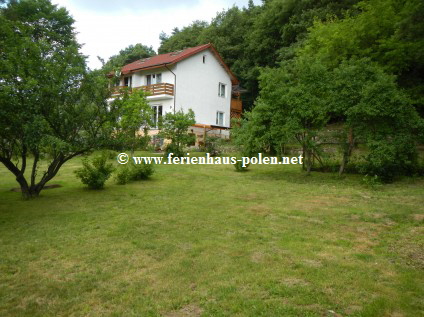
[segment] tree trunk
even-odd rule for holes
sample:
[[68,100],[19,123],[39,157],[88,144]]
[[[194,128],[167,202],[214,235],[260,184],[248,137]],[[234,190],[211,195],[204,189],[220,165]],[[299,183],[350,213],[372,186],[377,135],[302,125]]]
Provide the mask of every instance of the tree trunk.
[[343,152],[343,157],[341,165],[339,171],[339,176],[341,176],[344,171],[344,170],[350,159],[350,157],[353,151],[354,145],[353,131],[352,128],[350,128],[348,136],[348,146],[346,146]]
[[27,200],[38,197],[42,189],[42,187],[34,186],[23,186],[21,185],[22,198],[25,200]]
[[307,159],[306,162],[307,160],[306,166],[307,164],[307,175],[309,176],[311,172],[312,162],[312,150],[310,149],[308,149],[306,155]]

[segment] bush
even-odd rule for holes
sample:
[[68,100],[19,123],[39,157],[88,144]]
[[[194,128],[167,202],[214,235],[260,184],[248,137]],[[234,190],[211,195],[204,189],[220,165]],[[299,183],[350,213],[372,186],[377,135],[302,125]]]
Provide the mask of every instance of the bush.
[[120,168],[115,178],[118,185],[123,185],[128,183],[131,181],[135,181],[148,179],[154,172],[154,168],[153,164],[138,164],[136,165],[132,164],[131,167],[123,166],[125,167]]
[[108,151],[105,151],[107,155],[108,159],[113,160],[111,159],[115,160],[117,159],[117,157],[118,153],[116,151],[110,150],[106,150]]
[[130,179],[134,181],[147,179],[154,173],[154,169],[153,164],[136,164],[138,165],[133,165],[132,169],[130,171]]
[[171,143],[167,145],[164,152],[164,157],[168,157],[169,152],[170,153],[173,153],[173,157],[184,157],[185,155],[185,154],[184,150],[180,147],[173,143]]
[[362,168],[362,173],[373,176],[376,175],[383,183],[392,182],[396,177],[404,175],[412,175],[416,173],[418,169],[418,159],[415,144],[407,138],[395,137],[390,140],[385,140],[370,142],[369,147],[370,152],[366,158],[366,162]]
[[382,186],[382,183],[380,179],[377,175],[372,176],[368,175],[365,175],[362,180],[363,183],[367,186],[373,189],[376,189]]
[[249,165],[250,164],[248,164],[243,167],[243,163],[238,160],[237,161],[234,165],[235,168],[237,172],[243,172],[247,171],[247,169]]
[[203,147],[204,152],[209,153],[212,157],[216,156],[220,156],[222,151],[220,150],[219,146],[222,142],[222,139],[218,137],[207,137],[206,140],[204,148]]
[[130,169],[126,166],[122,166],[124,167],[120,167],[117,173],[115,178],[118,185],[124,185],[128,183],[131,179],[131,173]]
[[91,189],[102,189],[106,181],[112,173],[114,169],[113,165],[111,163],[107,163],[108,157],[107,153],[102,153],[101,156],[94,157],[91,162],[87,158],[82,161],[83,167],[75,171],[76,176],[80,179],[82,183],[86,185]]

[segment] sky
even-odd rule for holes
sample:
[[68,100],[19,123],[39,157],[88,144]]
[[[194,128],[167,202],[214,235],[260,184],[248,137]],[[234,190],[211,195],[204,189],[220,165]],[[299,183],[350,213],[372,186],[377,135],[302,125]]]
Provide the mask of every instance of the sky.
[[[142,43],[143,45],[152,46],[156,52],[160,44],[159,35],[162,31],[170,35],[173,28],[186,26],[195,20],[203,20],[210,22],[216,13],[236,5],[240,7],[247,6],[248,0],[117,0],[113,1],[107,0],[52,0],[53,3],[66,8],[74,19],[78,42],[83,44],[82,53],[88,57],[87,62],[89,67],[93,69],[101,67],[101,62],[97,59],[97,55],[107,61],[110,56],[117,54],[121,50],[132,44]],[[254,4],[260,4],[262,0],[254,0]]]

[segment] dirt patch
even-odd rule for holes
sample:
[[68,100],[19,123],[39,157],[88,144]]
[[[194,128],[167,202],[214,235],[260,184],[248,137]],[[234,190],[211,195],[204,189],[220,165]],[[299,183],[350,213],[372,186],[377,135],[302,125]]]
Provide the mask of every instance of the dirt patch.
[[252,252],[251,258],[250,256],[252,262],[256,263],[260,263],[264,261],[265,255],[264,253],[260,252],[254,252],[253,254]]
[[306,286],[310,284],[306,281],[302,279],[298,278],[290,277],[292,278],[287,278],[282,280],[282,283],[287,286],[291,287],[300,286]]
[[316,268],[321,267],[322,265],[322,263],[320,261],[311,259],[305,259],[307,260],[303,260],[302,263],[309,267]]
[[[53,184],[51,185],[47,185],[43,187],[43,191],[45,189],[50,189],[59,188],[63,186],[61,185],[57,184]],[[16,192],[21,192],[21,188],[13,188],[9,191]]]
[[389,249],[393,252],[399,256],[395,259],[404,263],[409,266],[419,269],[424,269],[424,239],[421,237],[424,237],[424,227],[414,227],[407,232],[398,237],[397,240],[393,242]]
[[251,206],[247,210],[257,215],[261,215],[265,216],[269,214],[270,214],[271,210],[268,206],[262,204]]
[[350,198],[343,197],[320,196],[319,196],[315,196],[299,201],[294,201],[293,204],[294,209],[297,209],[305,211],[314,211],[322,209],[326,209],[344,205],[351,202]]
[[165,317],[197,317],[202,315],[203,309],[196,305],[192,304],[184,307],[177,311],[175,311],[164,314]]
[[262,201],[263,199],[263,197],[261,195],[253,193],[250,194],[239,196],[239,199],[243,201]]
[[419,222],[424,221],[424,214],[413,214],[412,216],[414,220]]

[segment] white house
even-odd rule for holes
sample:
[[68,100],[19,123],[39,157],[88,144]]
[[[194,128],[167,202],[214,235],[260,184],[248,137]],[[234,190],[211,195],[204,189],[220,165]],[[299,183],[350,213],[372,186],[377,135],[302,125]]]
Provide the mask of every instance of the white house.
[[139,60],[124,66],[121,70],[121,77],[119,86],[130,87],[134,89],[139,88],[149,92],[147,99],[154,110],[156,121],[167,112],[192,109],[195,113],[196,123],[191,129],[200,139],[206,132],[228,137],[232,117],[240,117],[242,109],[240,94],[233,90],[233,87],[238,87],[238,80],[222,59],[211,43],[179,51],[155,56]]

